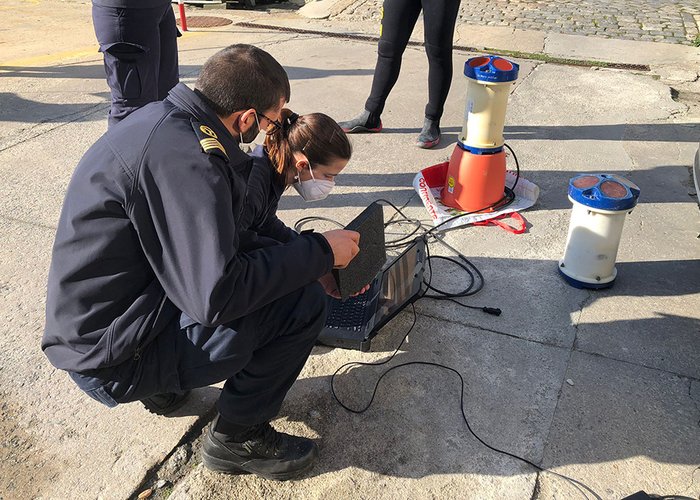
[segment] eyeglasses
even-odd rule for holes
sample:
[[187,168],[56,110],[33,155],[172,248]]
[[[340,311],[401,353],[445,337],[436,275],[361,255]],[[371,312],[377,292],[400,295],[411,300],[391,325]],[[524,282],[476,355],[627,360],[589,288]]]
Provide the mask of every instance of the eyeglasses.
[[273,120],[269,118],[263,114],[256,111],[256,113],[259,118],[263,118],[268,121],[269,125],[266,129],[266,135],[270,135],[274,133],[278,130],[282,128],[282,124],[279,121]]

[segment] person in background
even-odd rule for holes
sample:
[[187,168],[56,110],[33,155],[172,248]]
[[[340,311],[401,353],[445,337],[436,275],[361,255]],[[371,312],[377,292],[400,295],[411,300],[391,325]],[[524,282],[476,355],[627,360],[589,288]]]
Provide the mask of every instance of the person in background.
[[382,130],[381,116],[387,99],[398,78],[403,54],[421,11],[423,12],[425,48],[429,63],[428,80],[429,99],[425,109],[425,117],[422,129],[416,141],[417,146],[423,148],[432,148],[440,142],[440,121],[451,83],[453,70],[452,61],[452,50],[454,31],[460,0],[384,0],[382,11],[382,22],[377,61],[370,94],[362,113],[350,120],[339,123],[346,133],[378,132]]
[[103,56],[107,82],[111,92],[111,106],[108,119],[108,126],[112,126],[122,120],[136,109],[150,102],[164,99],[168,93],[179,81],[178,66],[177,39],[179,33],[170,0],[92,0],[92,16],[94,30]]

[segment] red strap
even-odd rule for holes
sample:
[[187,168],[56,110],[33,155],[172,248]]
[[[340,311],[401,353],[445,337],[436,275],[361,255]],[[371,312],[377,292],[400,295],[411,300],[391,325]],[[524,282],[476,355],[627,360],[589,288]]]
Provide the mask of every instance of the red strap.
[[[480,226],[495,225],[500,227],[505,230],[514,234],[521,234],[525,232],[526,228],[526,220],[517,212],[513,212],[506,214],[502,214],[494,218],[483,221],[475,222],[472,225]],[[503,219],[507,218],[517,222],[515,226],[506,223]]]

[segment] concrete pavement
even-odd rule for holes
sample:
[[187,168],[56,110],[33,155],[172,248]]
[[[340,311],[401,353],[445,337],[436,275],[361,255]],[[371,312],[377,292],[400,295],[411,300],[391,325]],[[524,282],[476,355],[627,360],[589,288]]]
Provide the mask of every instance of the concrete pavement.
[[[475,262],[486,278],[486,288],[467,303],[503,308],[503,316],[495,317],[444,302],[418,301],[416,327],[390,366],[403,362],[427,361],[451,366],[464,377],[465,412],[474,431],[489,444],[586,483],[603,498],[621,498],[641,489],[658,494],[700,495],[700,269],[698,208],[688,170],[700,136],[697,78],[697,49],[678,45],[562,37],[561,56],[591,58],[587,43],[607,43],[602,50],[652,67],[651,72],[634,72],[518,60],[522,72],[510,98],[505,138],[519,156],[523,175],[543,189],[537,205],[523,213],[529,224],[528,233],[516,236],[488,226],[449,232],[445,240]],[[451,371],[413,365],[393,371],[380,385],[375,402],[364,414],[349,414],[334,401],[329,390],[329,376],[345,362],[386,360],[414,320],[411,309],[403,313],[378,336],[371,353],[316,348],[274,426],[320,440],[321,460],[307,477],[287,483],[268,482],[251,476],[221,476],[204,470],[196,453],[200,431],[209,418],[218,388],[196,390],[190,403],[174,418],[155,417],[133,404],[110,410],[82,395],[63,373],[55,371],[39,351],[45,284],[54,230],[65,187],[79,157],[106,128],[107,90],[98,53],[89,23],[77,22],[71,38],[55,49],[29,43],[39,30],[60,39],[60,8],[72,19],[90,19],[88,2],[62,2],[32,30],[21,54],[0,43],[0,225],[3,231],[0,264],[0,498],[126,498],[165,480],[153,496],[179,498],[511,498],[576,498],[580,493],[566,482],[485,448],[466,429],[459,410],[459,379]],[[416,171],[448,158],[462,124],[464,82],[457,68],[443,121],[443,144],[429,152],[412,147],[422,121],[427,65],[421,48],[406,50],[401,76],[388,102],[381,135],[353,136],[354,156],[331,198],[310,206],[291,193],[283,198],[280,215],[289,224],[306,215],[324,215],[346,223],[370,201],[381,197],[406,207],[407,216],[428,217],[410,184]],[[320,110],[340,120],[356,114],[363,104],[371,82],[377,44],[233,26],[189,33],[180,40],[181,78],[191,85],[203,61],[221,47],[240,41],[266,48],[287,68],[292,84],[292,108],[301,113]],[[627,218],[618,257],[619,281],[609,291],[591,292],[570,288],[556,274],[556,262],[563,250],[569,218],[566,181],[577,172],[620,172],[641,186],[640,204]],[[291,11],[235,12],[205,12],[242,21],[343,32],[369,33],[369,24],[297,18]],[[382,367],[356,367],[336,379],[339,396],[354,408],[366,404]],[[434,283],[445,289],[457,289],[465,279],[449,267],[436,265]],[[499,32],[484,30],[479,45],[522,51]],[[39,18],[46,14],[38,5],[15,1],[16,20],[28,9]],[[455,69],[473,54],[454,51]],[[687,68],[686,76],[669,73],[671,67]],[[537,52],[547,55],[546,33]],[[433,252],[448,255],[451,250],[437,245]]]

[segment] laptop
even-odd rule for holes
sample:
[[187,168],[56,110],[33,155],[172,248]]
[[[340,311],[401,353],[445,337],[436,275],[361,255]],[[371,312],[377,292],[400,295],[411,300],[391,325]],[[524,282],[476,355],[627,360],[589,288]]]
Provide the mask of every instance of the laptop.
[[360,350],[365,352],[369,350],[372,339],[384,325],[406,306],[418,298],[422,283],[426,258],[425,240],[417,239],[395,259],[389,261],[372,281],[369,290],[362,294],[343,301],[329,296],[329,310],[326,323],[317,342],[329,346]]
[[386,263],[387,259],[385,244],[385,238],[383,212],[383,207],[375,201],[344,228],[360,233],[359,253],[352,259],[347,267],[342,269],[336,269],[332,271],[342,300],[346,300],[353,294],[358,292],[366,285],[372,281]]

